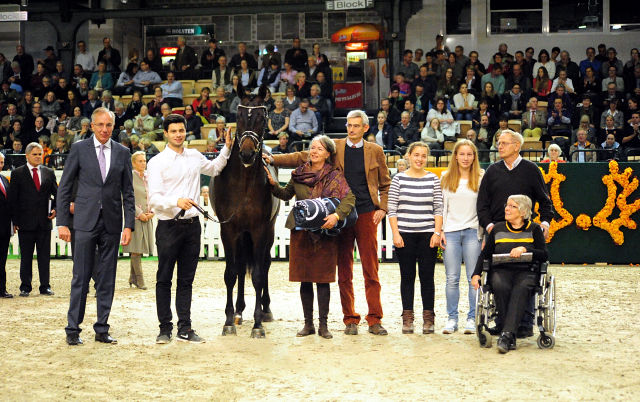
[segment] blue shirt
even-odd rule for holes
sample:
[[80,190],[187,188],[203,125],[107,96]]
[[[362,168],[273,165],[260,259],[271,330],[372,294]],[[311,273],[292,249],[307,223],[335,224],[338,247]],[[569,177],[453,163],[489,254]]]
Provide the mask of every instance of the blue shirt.
[[183,89],[182,85],[179,81],[175,81],[171,84],[167,83],[162,84],[161,87],[163,95],[163,98],[174,98],[183,99]]

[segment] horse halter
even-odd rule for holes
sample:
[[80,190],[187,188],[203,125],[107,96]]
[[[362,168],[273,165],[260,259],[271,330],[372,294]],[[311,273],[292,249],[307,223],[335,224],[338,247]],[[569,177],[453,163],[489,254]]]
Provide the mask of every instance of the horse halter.
[[[239,138],[239,144],[241,145],[246,138],[250,138],[256,147],[259,148],[262,142],[261,137],[256,133],[252,131],[244,131]],[[267,106],[249,106],[239,105],[238,108],[248,109],[248,114],[247,116],[250,123],[252,111],[255,109],[261,109],[266,123],[267,113]]]

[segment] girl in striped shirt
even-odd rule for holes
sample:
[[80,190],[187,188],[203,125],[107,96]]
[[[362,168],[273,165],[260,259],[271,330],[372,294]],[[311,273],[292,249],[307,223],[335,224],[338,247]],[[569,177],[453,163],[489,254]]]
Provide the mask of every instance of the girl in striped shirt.
[[415,142],[408,148],[410,169],[395,175],[390,187],[388,201],[389,219],[400,267],[401,279],[401,295],[403,307],[403,333],[413,333],[414,314],[413,309],[415,288],[416,266],[417,261],[423,307],[423,334],[434,333],[434,300],[435,296],[434,271],[443,220],[443,201],[440,180],[435,174],[425,171],[429,149],[427,143]]

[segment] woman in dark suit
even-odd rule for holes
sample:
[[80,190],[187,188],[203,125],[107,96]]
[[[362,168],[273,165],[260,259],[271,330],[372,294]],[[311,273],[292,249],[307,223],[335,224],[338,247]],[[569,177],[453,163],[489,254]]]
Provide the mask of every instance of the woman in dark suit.
[[[291,231],[289,281],[301,282],[300,292],[305,320],[305,327],[296,334],[300,337],[316,333],[313,321],[313,305],[314,297],[312,283],[316,282],[319,311],[319,324],[318,334],[327,339],[333,338],[327,326],[330,296],[330,283],[336,281],[336,273],[339,237],[325,234],[295,229],[294,215],[290,213],[285,226]],[[273,194],[283,200],[289,200],[294,196],[299,200],[326,197],[335,197],[341,200],[336,212],[325,219],[325,224],[321,227],[326,229],[333,228],[339,220],[345,220],[355,205],[355,197],[352,193],[342,172],[338,171],[333,162],[336,151],[336,145],[329,137],[322,135],[313,138],[309,152],[309,161],[293,171],[289,183],[283,188],[273,179],[266,168]]]

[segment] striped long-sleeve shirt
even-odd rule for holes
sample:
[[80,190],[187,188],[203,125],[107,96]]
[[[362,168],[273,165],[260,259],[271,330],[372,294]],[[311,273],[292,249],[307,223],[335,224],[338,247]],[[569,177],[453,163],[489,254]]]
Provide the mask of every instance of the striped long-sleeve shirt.
[[435,229],[435,221],[434,216],[443,216],[443,200],[440,179],[434,174],[429,172],[424,176],[420,178],[414,178],[409,176],[404,172],[396,175],[393,179],[389,190],[388,207],[388,213],[389,217],[396,217],[398,222],[398,228],[400,232],[433,232]]

